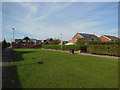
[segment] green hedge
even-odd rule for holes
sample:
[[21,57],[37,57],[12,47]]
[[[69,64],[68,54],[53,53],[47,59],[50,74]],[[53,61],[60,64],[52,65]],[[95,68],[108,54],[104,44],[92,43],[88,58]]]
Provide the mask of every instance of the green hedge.
[[120,45],[120,42],[106,41],[108,42],[104,41],[89,41],[88,44],[91,45]]
[[[77,50],[87,51],[87,45],[62,45],[62,50],[68,50],[72,49]],[[61,45],[42,45],[42,48],[49,49],[53,49],[60,50],[61,49]]]
[[[70,50],[71,49],[85,51],[86,53],[86,51],[90,53],[104,55],[116,56],[120,56],[120,49],[119,45],[62,45],[62,50]],[[49,49],[53,49],[60,50],[61,49],[61,45],[42,45],[42,48]]]
[[120,56],[120,49],[119,45],[89,45],[87,49],[87,52],[95,54],[109,55],[112,56]]

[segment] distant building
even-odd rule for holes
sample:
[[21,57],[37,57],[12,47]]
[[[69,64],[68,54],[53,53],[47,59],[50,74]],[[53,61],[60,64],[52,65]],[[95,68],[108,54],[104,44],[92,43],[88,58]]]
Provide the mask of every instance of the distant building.
[[80,33],[76,33],[76,34],[70,41],[69,39],[69,43],[76,43],[79,38],[83,38],[90,41],[101,41],[100,38],[93,34]]
[[36,48],[40,47],[41,43],[41,40],[33,39],[28,38],[30,37],[26,37],[22,39],[15,39],[15,41],[13,45],[13,48]]
[[53,39],[54,38],[48,38],[42,42],[45,44],[51,44],[51,43]]
[[120,38],[119,38],[115,36],[105,35],[103,35],[99,37],[101,40],[102,41],[120,41]]

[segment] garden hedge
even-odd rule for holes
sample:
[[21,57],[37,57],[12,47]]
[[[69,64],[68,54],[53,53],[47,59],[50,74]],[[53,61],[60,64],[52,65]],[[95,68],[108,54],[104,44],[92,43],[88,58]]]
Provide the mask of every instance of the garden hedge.
[[[87,51],[89,53],[103,55],[118,56],[120,56],[120,46],[118,45],[113,45],[115,44],[111,45],[109,45],[103,44],[105,45],[101,45],[95,44],[97,45],[62,45],[62,50],[70,50],[71,49],[85,51],[86,52]],[[43,43],[42,48],[49,49],[53,49],[60,50],[61,49],[61,45],[44,45]]]
[[107,55],[114,56],[120,56],[120,46],[118,45],[89,45],[87,49],[87,52],[95,54]]
[[[77,50],[87,51],[87,45],[62,45],[62,50],[68,50],[72,49]],[[53,49],[60,50],[61,49],[61,45],[42,45],[42,48],[49,49]]]
[[88,44],[91,45],[120,45],[120,42],[106,41],[108,42],[104,41],[89,41]]

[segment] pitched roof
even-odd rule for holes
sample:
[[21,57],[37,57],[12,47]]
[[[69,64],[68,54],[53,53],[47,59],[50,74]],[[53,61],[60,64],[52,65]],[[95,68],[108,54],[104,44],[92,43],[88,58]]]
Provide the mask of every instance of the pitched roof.
[[25,37],[22,39],[31,39],[29,37]]
[[44,43],[50,43],[48,42],[54,39],[50,38],[46,38],[48,39],[44,40]]
[[92,34],[80,33],[79,34],[85,38],[98,39],[99,39],[96,35]]
[[45,40],[53,40],[53,38],[48,38]]
[[116,37],[116,36],[104,35],[106,37],[112,40],[120,40],[120,38]]

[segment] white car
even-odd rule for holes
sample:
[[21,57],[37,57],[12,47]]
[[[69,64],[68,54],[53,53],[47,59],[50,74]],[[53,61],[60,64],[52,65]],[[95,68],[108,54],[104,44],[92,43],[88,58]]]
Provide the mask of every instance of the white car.
[[66,43],[68,44],[64,44],[67,45],[75,45],[72,43]]

